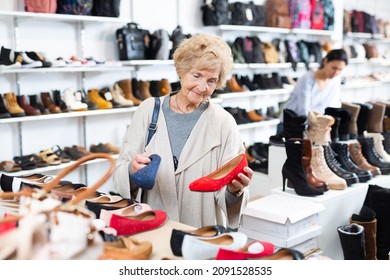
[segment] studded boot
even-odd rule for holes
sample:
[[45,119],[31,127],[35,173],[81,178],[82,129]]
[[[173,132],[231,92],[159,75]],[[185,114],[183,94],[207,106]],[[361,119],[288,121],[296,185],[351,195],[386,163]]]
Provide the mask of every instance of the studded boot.
[[318,178],[326,182],[329,189],[336,190],[344,190],[347,186],[346,180],[340,177],[333,172],[328,166],[325,159],[324,154],[324,149],[322,145],[312,145],[312,154],[311,165],[313,170]]

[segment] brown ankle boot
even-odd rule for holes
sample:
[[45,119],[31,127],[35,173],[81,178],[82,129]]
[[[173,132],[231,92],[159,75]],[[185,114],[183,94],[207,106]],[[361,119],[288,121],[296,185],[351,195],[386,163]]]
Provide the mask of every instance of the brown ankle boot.
[[41,99],[44,106],[48,109],[50,113],[61,113],[61,111],[60,107],[54,104],[54,102],[53,102],[49,92],[41,92]]
[[379,175],[381,175],[381,172],[379,168],[373,165],[371,165],[363,155],[362,152],[361,144],[358,142],[354,143],[350,143],[349,145],[349,149],[352,161],[358,165],[360,169],[371,171],[374,176]]
[[17,96],[17,99],[18,103],[23,110],[25,111],[26,115],[33,116],[37,115],[41,115],[41,113],[39,109],[32,106],[28,103],[27,99],[28,98],[24,95],[21,96]]
[[133,101],[134,105],[137,106],[143,101],[139,99],[134,96],[132,90],[132,83],[131,79],[125,79],[117,82],[119,86],[122,90],[126,99]]
[[17,101],[17,99],[14,93],[12,92],[8,92],[3,95],[3,98],[6,110],[9,112],[12,117],[22,117],[26,115],[25,111],[21,108]]

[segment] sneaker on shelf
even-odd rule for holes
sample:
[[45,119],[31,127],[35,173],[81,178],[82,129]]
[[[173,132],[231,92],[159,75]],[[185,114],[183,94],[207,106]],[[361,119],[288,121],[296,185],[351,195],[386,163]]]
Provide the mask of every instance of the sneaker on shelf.
[[17,53],[17,61],[20,61],[20,57],[21,58],[21,62],[22,68],[39,68],[43,67],[43,63],[40,61],[36,61],[32,59],[24,52],[15,52],[16,55]]
[[21,61],[17,61],[15,60],[16,58],[15,52],[10,49],[6,48],[2,46],[1,48],[0,57],[0,69],[6,69],[21,68]]

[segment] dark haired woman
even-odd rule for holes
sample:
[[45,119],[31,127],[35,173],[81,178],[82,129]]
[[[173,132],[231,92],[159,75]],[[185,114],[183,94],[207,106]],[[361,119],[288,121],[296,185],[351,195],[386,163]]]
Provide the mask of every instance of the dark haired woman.
[[[315,71],[309,71],[299,78],[296,85],[291,94],[289,99],[285,104],[284,109],[289,109],[293,111],[298,115],[308,116],[309,110],[323,114],[326,107],[341,107],[341,101],[339,96],[341,83],[340,74],[348,63],[347,53],[342,49],[333,49],[325,56],[319,69]],[[281,121],[283,120],[283,116],[281,116]]]

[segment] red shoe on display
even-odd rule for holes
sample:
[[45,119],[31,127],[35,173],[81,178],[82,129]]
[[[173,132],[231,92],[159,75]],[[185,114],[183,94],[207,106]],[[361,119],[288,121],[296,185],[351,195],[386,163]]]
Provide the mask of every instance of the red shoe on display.
[[188,186],[191,191],[206,192],[210,192],[217,191],[229,184],[234,180],[239,180],[238,175],[240,172],[245,174],[244,169],[248,164],[247,159],[245,154],[240,154],[225,164],[220,168],[206,176],[201,178],[194,181]]
[[254,241],[249,243],[241,249],[237,250],[228,250],[223,248],[219,249],[218,253],[215,260],[244,260],[248,258],[257,258],[272,255],[274,252],[275,248],[274,244],[268,242],[258,241]]
[[141,213],[137,215],[129,216],[122,216],[114,214],[112,215],[109,226],[117,230],[118,235],[130,235],[146,231],[155,229],[163,225],[167,217],[166,212],[162,210],[152,210],[146,211]]

